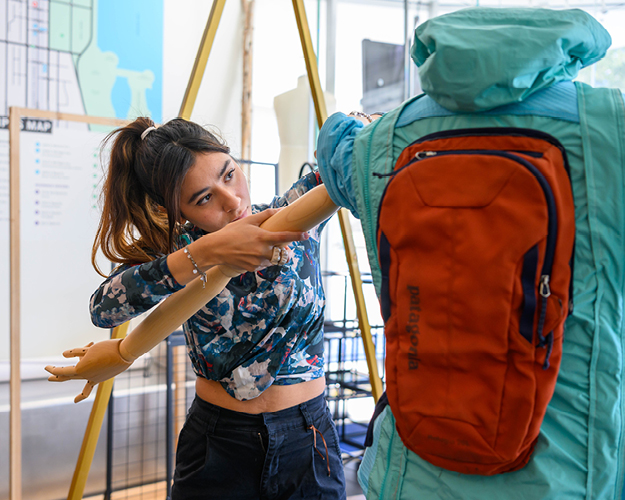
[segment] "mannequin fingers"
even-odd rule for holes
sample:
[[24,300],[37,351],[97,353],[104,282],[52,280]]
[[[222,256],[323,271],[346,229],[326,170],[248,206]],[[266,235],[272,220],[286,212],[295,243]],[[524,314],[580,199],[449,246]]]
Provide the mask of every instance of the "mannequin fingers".
[[64,351],[62,355],[67,358],[79,356],[80,357],[84,356],[90,347],[94,345],[94,344],[95,343],[91,342],[82,348],[76,348]]
[[78,394],[74,400],[75,404],[87,398],[90,394],[95,384],[89,381],[88,380],[84,387],[82,392],[79,395]]
[[286,248],[282,248],[280,259],[278,263],[279,266],[283,266],[289,261],[291,257],[288,249]]
[[72,380],[72,378],[67,376],[56,375],[52,375],[46,380],[53,382],[63,382],[68,380]]
[[284,266],[292,257],[292,251],[287,247],[275,246],[272,250],[272,255],[270,261],[272,265]]
[[71,379],[76,378],[76,366],[56,367],[51,365],[45,366],[45,370],[53,375],[47,380],[54,381],[62,381]]

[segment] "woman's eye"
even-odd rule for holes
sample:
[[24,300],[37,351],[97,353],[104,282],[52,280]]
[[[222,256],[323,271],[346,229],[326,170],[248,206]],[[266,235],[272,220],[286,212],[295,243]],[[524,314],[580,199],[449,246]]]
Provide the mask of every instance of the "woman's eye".
[[225,175],[226,180],[231,180],[234,174],[235,170],[234,168],[227,172],[226,177]]
[[205,203],[209,201],[212,195],[210,194],[208,194],[201,198],[200,198],[197,204],[199,205],[203,205]]

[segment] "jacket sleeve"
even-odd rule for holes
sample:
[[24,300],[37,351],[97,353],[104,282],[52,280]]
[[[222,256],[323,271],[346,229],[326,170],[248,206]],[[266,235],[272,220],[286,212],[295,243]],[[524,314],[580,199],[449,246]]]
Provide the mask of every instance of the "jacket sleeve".
[[352,159],[354,140],[357,134],[364,126],[362,122],[354,118],[346,116],[342,113],[335,113],[328,118],[320,130],[318,141],[317,158],[320,173],[329,195],[333,202],[338,205],[349,209],[355,217],[360,218],[357,209],[356,198],[352,183]]
[[90,301],[90,311],[93,324],[98,327],[109,328],[117,326],[147,311],[168,296],[184,287],[176,282],[169,270],[167,263],[167,257],[163,256],[147,263],[133,266],[124,265],[117,268],[100,286],[93,294]]

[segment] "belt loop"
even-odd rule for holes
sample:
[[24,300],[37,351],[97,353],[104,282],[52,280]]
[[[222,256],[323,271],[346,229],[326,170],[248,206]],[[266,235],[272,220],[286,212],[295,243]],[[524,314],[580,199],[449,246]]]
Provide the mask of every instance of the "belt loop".
[[314,424],[313,420],[308,408],[308,402],[304,402],[299,405],[299,408],[303,416],[306,423],[306,427],[309,428]]
[[218,407],[214,406],[208,414],[207,416],[206,429],[207,432],[213,434],[218,421],[220,416],[220,410]]

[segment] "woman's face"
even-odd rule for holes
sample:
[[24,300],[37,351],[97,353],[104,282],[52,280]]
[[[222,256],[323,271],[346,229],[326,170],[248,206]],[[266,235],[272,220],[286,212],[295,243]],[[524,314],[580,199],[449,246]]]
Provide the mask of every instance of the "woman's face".
[[207,232],[214,232],[224,227],[229,223],[243,218],[251,214],[251,203],[247,181],[240,167],[228,154],[218,152],[197,155],[195,163],[188,171],[182,183],[180,205],[181,214],[188,221]]

